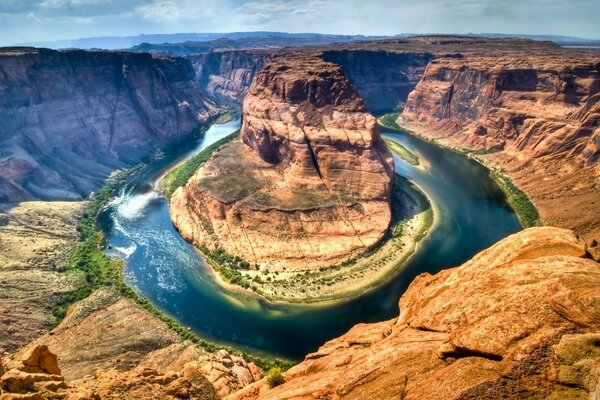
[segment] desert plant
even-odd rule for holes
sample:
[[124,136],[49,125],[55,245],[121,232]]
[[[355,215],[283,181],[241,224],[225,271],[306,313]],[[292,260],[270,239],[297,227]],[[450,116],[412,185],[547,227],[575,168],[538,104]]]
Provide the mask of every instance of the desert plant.
[[268,385],[272,388],[281,384],[284,383],[284,380],[281,369],[278,367],[273,367],[271,368],[270,368],[266,375],[266,381]]

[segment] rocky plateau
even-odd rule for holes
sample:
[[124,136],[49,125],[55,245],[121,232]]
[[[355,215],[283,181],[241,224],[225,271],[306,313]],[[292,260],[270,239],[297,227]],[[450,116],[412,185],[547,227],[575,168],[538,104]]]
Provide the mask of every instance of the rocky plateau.
[[255,78],[254,83],[244,100],[242,123],[239,140],[220,149],[194,176],[185,186],[177,190],[172,197],[170,207],[173,222],[185,238],[200,246],[207,246],[211,251],[221,247],[230,254],[258,264],[268,263],[275,268],[316,268],[336,263],[370,249],[381,241],[391,220],[390,195],[393,179],[393,159],[380,138],[376,120],[367,111],[357,92],[345,78],[339,66],[314,57],[297,54],[272,60]]

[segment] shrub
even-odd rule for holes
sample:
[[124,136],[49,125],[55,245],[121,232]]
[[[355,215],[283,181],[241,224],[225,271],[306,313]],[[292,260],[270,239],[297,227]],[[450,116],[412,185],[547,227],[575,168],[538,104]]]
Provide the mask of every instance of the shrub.
[[281,369],[278,367],[273,367],[267,372],[266,379],[268,385],[272,388],[281,384],[284,383],[284,380]]

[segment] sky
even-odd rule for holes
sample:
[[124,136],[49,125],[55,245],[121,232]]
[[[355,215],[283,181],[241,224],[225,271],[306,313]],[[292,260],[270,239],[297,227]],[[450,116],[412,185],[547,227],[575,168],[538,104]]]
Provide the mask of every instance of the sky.
[[378,35],[391,35],[402,33],[495,33],[564,35],[600,39],[600,0],[407,0],[212,0],[0,0],[0,45],[99,36],[122,36],[157,33],[200,32],[228,32],[265,30],[272,31]]

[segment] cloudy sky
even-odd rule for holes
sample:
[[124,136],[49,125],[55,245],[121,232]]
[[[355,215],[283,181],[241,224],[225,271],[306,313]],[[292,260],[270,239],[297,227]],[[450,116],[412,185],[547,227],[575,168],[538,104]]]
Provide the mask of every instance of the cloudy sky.
[[0,0],[0,45],[28,42],[98,36],[119,36],[156,33],[197,32],[223,32],[259,30],[379,35],[403,33],[477,33],[486,32],[566,35],[600,39],[600,0],[336,0],[73,0]]

